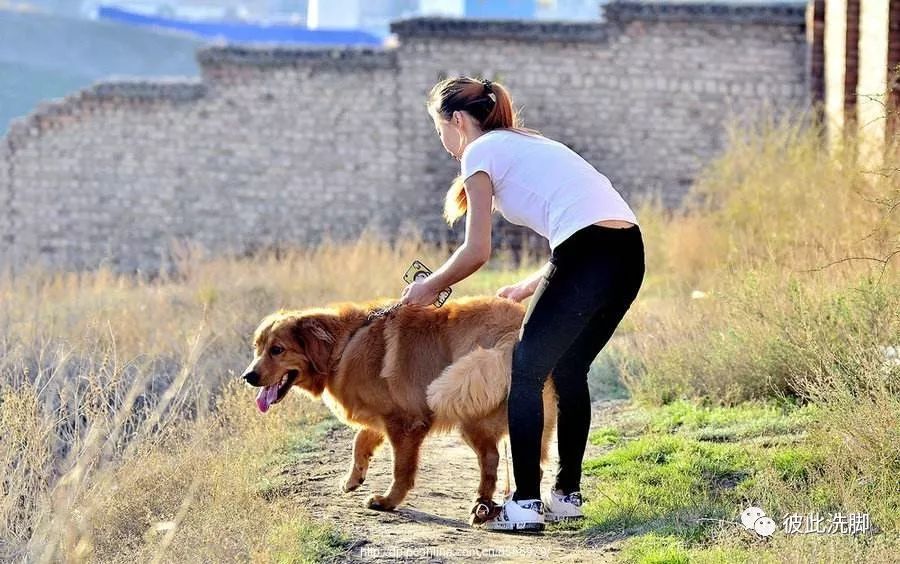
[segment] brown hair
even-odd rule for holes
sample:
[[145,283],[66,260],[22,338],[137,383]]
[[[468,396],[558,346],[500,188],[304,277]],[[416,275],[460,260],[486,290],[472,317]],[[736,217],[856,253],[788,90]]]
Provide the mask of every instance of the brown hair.
[[[429,113],[449,122],[454,111],[465,111],[476,120],[484,132],[500,129],[510,130],[529,135],[541,135],[539,131],[523,127],[519,113],[514,108],[511,96],[506,88],[499,83],[465,76],[443,79],[430,90],[426,103]],[[467,212],[467,199],[464,187],[464,180],[460,174],[454,180],[446,195],[443,215],[450,226]]]

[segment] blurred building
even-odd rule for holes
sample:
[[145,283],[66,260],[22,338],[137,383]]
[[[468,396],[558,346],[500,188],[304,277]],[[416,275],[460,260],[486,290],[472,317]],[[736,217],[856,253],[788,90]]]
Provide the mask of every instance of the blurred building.
[[358,29],[381,36],[387,36],[391,21],[404,17],[420,15],[418,0],[309,0],[307,11],[307,21],[310,28],[335,29]]
[[602,7],[607,0],[15,0],[14,4],[57,15],[95,19],[103,7],[149,16],[183,20],[210,21],[246,21],[287,23],[319,29],[351,29],[364,31],[384,37],[388,35],[390,21],[411,17],[434,16],[486,19],[596,20],[602,18]]
[[465,0],[464,13],[466,17],[485,19],[531,19],[535,18],[538,3],[537,0]]
[[81,3],[82,14],[93,18],[101,7],[109,7],[144,15],[180,19],[230,21],[236,20],[247,21],[293,21],[301,25],[305,23],[308,0],[86,0]]
[[420,0],[419,5],[419,15],[424,16],[457,17],[462,17],[464,10],[465,0]]
[[81,6],[79,0],[8,0],[6,1],[0,0],[0,10],[13,11],[21,13],[25,12],[40,13],[48,13],[65,16],[76,17],[81,16]]
[[607,2],[603,0],[538,0],[536,14],[538,18],[547,19],[576,20],[587,20],[596,19],[601,16],[602,8]]
[[573,20],[595,20],[601,18],[602,6],[606,4],[606,0],[419,0],[418,15],[429,16],[512,19]]
[[212,41],[236,44],[253,43],[281,44],[330,45],[363,45],[376,47],[383,45],[383,39],[379,35],[363,31],[356,26],[345,28],[313,28],[292,22],[216,19],[190,19],[149,15],[129,11],[114,7],[102,6],[98,9],[97,16],[100,20],[158,31],[168,31],[186,34]]

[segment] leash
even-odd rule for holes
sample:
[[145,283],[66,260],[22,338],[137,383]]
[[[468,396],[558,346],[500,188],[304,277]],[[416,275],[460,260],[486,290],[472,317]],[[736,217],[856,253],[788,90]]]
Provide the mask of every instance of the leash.
[[509,441],[508,437],[504,439],[505,468],[505,480],[504,499],[508,497],[511,491],[510,482],[509,455]]
[[367,317],[365,325],[367,325],[377,319],[381,317],[387,316],[393,313],[401,307],[402,303],[398,301],[392,305],[370,311]]
[[[342,355],[344,350],[354,338],[360,330],[368,326],[376,320],[380,318],[389,316],[398,310],[403,305],[399,301],[391,305],[369,311],[364,322],[351,332],[346,338],[341,347],[341,352],[338,358]],[[332,369],[337,361],[333,356],[332,356],[331,363]]]

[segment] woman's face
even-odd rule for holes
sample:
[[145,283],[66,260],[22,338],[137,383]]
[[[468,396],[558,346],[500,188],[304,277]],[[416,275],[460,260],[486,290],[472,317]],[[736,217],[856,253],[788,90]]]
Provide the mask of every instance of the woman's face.
[[439,114],[435,113],[432,116],[436,130],[446,151],[457,160],[460,160],[463,148],[460,132],[460,127],[453,121],[460,122],[459,112],[455,112],[449,121],[445,121]]

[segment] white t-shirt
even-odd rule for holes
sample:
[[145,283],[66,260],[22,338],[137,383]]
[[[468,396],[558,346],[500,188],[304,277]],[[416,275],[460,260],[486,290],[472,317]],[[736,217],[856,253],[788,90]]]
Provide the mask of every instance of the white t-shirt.
[[601,173],[579,155],[560,142],[544,137],[500,129],[486,132],[465,147],[461,160],[461,172],[464,180],[479,171],[487,173],[492,180],[494,206],[510,222],[529,227],[549,240],[552,250],[580,229],[601,220],[618,219],[637,224],[636,216],[606,176]]

